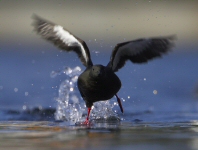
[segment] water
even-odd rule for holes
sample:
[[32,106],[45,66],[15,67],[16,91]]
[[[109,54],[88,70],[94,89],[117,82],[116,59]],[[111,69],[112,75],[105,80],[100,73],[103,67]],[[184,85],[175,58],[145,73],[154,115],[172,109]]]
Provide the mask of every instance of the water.
[[[87,112],[84,102],[80,95],[76,86],[77,76],[85,69],[78,65],[80,62],[70,59],[76,55],[63,54],[60,52],[56,58],[47,54],[33,55],[29,56],[20,54],[10,55],[6,52],[3,58],[0,55],[1,71],[7,73],[0,76],[0,98],[1,102],[0,111],[0,149],[31,149],[29,150],[39,149],[43,150],[48,149],[127,149],[188,149],[192,150],[197,149],[198,131],[197,127],[198,123],[198,103],[196,95],[197,79],[198,70],[196,65],[191,65],[197,63],[198,52],[188,53],[173,53],[161,59],[156,60],[145,65],[134,65],[127,63],[125,67],[117,73],[122,82],[122,87],[118,94],[122,99],[124,114],[121,113],[115,97],[108,101],[95,103],[91,115],[91,120],[92,124],[89,126],[80,126],[75,125],[76,122],[85,120]],[[109,55],[96,54],[99,56],[93,56],[94,62],[99,62],[103,58],[107,63]],[[11,57],[10,62],[11,65],[3,65],[6,60],[6,56]],[[22,67],[16,67],[15,63],[22,64]],[[66,59],[67,67],[63,67],[66,63],[61,61]],[[47,63],[46,57],[51,58]],[[25,70],[27,74],[21,74]]]
[[127,149],[125,150],[134,149],[140,150],[143,149],[149,149],[147,150],[160,149],[164,150],[166,149],[193,150],[198,148],[197,142],[198,138],[197,122],[181,123],[148,123],[130,123],[126,122],[118,123],[99,123],[94,126],[88,128],[84,127],[69,126],[64,123],[48,122],[22,122],[6,122],[0,122],[0,149],[19,150],[23,149],[38,150],[49,150],[56,149],[60,150],[67,149],[84,149],[88,150],[95,149],[97,150],[102,149],[108,150],[113,149]]

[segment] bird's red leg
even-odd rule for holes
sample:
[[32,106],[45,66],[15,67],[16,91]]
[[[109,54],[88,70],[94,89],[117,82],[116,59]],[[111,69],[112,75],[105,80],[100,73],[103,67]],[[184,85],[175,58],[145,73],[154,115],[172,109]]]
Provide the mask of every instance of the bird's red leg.
[[119,105],[121,111],[123,114],[123,109],[122,104],[120,99],[117,95],[116,93],[115,95],[117,99],[117,101]]
[[88,109],[88,114],[85,122],[83,123],[85,124],[89,124],[89,119],[91,108],[90,106]]

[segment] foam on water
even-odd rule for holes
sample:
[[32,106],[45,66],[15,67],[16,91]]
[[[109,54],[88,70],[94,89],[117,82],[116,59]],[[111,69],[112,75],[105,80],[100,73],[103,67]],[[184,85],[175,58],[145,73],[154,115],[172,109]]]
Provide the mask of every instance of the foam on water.
[[[65,80],[60,84],[58,97],[56,98],[57,104],[55,116],[56,121],[57,120],[61,120],[73,122],[80,122],[85,120],[87,112],[87,109],[84,102],[79,93],[77,86],[77,81],[78,77],[82,71],[81,72],[81,67],[77,66],[73,68],[67,67],[66,67],[61,71],[52,71],[51,74],[52,79],[58,75],[63,74],[67,75],[66,76],[66,80]],[[115,111],[112,108],[118,104],[114,101],[112,105],[109,101],[102,101],[100,102],[96,102],[92,108],[92,109],[90,117],[91,120],[106,120],[114,118],[114,119],[119,120],[119,118]]]

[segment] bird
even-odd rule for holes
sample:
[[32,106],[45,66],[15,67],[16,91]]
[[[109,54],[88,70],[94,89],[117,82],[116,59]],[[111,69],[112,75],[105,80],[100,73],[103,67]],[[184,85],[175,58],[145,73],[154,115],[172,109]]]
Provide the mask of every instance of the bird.
[[164,36],[147,38],[142,38],[119,43],[114,47],[111,54],[110,59],[106,66],[99,64],[93,64],[88,46],[82,39],[76,36],[62,26],[54,23],[35,14],[32,16],[34,31],[44,39],[54,44],[55,46],[64,51],[72,51],[76,53],[82,63],[86,68],[78,77],[77,85],[80,93],[82,97],[85,102],[87,109],[87,116],[84,124],[89,124],[90,122],[89,120],[92,106],[95,102],[108,100],[115,96],[116,96],[118,104],[122,113],[124,112],[121,101],[117,94],[121,87],[121,82],[119,78],[115,73],[124,66],[127,61],[138,64],[145,63],[155,58],[160,57],[165,54],[171,51],[174,45],[175,35]]

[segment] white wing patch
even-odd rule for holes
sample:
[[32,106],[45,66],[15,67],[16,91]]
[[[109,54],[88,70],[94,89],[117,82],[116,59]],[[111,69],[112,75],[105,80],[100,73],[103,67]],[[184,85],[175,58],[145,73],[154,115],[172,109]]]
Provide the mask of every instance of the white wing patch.
[[63,42],[69,46],[80,46],[82,52],[83,58],[84,56],[86,63],[88,60],[85,49],[84,48],[82,44],[71,34],[63,29],[63,27],[58,25],[55,25],[53,30],[56,34]]

